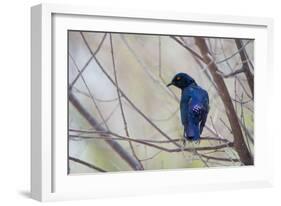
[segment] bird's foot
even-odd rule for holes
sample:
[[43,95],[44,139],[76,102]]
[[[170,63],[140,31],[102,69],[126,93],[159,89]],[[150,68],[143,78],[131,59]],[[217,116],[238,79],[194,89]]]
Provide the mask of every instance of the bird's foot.
[[185,148],[186,144],[186,140],[183,136],[183,138],[181,138],[181,140],[183,148]]
[[196,140],[194,140],[195,145],[196,144],[200,144],[200,139]]

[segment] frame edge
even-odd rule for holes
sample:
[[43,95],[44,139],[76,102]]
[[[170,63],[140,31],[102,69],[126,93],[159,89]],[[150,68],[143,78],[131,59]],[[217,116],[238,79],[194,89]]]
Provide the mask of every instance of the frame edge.
[[42,128],[42,117],[41,113],[42,109],[41,104],[41,86],[42,78],[41,80],[42,50],[42,5],[36,5],[31,8],[31,198],[42,201],[42,134],[41,136]]

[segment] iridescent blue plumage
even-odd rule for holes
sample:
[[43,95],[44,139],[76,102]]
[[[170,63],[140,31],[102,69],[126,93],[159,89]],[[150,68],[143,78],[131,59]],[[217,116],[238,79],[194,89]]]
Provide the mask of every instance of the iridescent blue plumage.
[[184,73],[178,73],[173,79],[171,83],[166,86],[174,85],[182,90],[182,92],[180,104],[181,120],[184,127],[184,138],[187,140],[198,141],[200,140],[200,136],[202,132],[206,122],[209,109],[209,99],[207,91],[203,89],[196,84],[195,80],[188,75]]

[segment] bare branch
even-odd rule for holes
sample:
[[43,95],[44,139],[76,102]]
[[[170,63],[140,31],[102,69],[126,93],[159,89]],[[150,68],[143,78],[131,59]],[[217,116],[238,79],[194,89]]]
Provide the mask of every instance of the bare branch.
[[239,52],[243,50],[251,41],[252,40],[249,40],[243,45],[244,46],[239,49],[237,50],[239,51],[235,52],[231,55],[227,57],[222,60],[217,61],[214,63],[218,64],[222,63],[226,61],[227,61],[232,58],[238,54],[239,54]]
[[[91,91],[86,82],[81,72],[81,78],[87,90],[92,101],[93,102],[96,109],[104,124],[108,131],[109,129],[109,128],[101,111],[98,106],[98,105],[95,100],[94,96]],[[70,53],[69,54],[69,55],[74,63],[75,66],[78,72],[80,73],[80,69],[79,69],[77,64],[76,63],[76,62]]]
[[168,95],[172,97],[177,101],[179,101],[179,100],[175,93],[167,87],[166,86],[167,82],[165,82],[163,78],[158,77],[152,72],[150,70],[146,65],[139,57],[132,47],[129,43],[124,36],[125,35],[120,35],[121,39],[125,45],[134,57],[135,59],[148,76],[149,76],[154,83],[158,83],[162,88],[162,89],[166,91]]
[[217,70],[218,70],[217,66],[212,59],[209,54],[209,50],[208,49],[204,38],[199,37],[195,37],[195,41],[203,57],[205,64],[207,64],[209,69],[218,88],[219,93],[225,108],[228,119],[233,133],[234,139],[234,143],[235,149],[239,155],[242,162],[247,165],[253,165],[253,159],[248,149],[245,144],[242,131],[239,122],[239,120],[233,106],[231,98],[228,91],[225,83],[221,76],[217,74]]
[[[225,52],[224,47],[222,43],[222,41],[220,41],[220,42],[222,53],[225,59],[228,59],[225,61],[231,72],[234,72],[234,70],[230,64],[229,62],[229,58],[227,58]],[[242,82],[237,76],[235,76],[235,80],[238,80],[239,83],[243,89],[245,93],[249,98],[253,99],[252,96],[253,95],[250,95]],[[246,45],[252,41],[248,41],[247,44],[243,45],[245,46],[242,48],[240,49],[244,49]],[[234,53],[236,55],[237,53],[238,52]]]
[[250,70],[249,65],[247,59],[247,55],[245,49],[245,45],[243,45],[243,43],[241,39],[235,39],[235,41],[237,48],[238,48],[241,59],[241,61],[243,64],[244,72],[248,81],[249,86],[253,97],[254,97],[254,77]]
[[[131,52],[136,59],[143,68],[144,70],[148,72],[149,76],[150,77],[155,81],[158,82],[158,80],[156,81],[156,77],[152,75],[154,74],[150,72],[147,71],[149,71],[146,67],[144,63],[139,59],[137,55],[129,44],[123,36],[121,36],[121,40],[122,39],[124,43]],[[172,90],[168,89],[168,94],[170,95],[172,92],[172,97],[174,97],[174,98],[178,103],[179,101],[179,99]],[[167,91],[166,83],[164,82],[163,78],[160,78],[161,82],[160,84],[165,91]],[[205,126],[212,134],[216,134],[215,133],[212,129],[212,128],[207,125]],[[184,45],[181,46],[184,46],[185,45],[182,43],[180,43]],[[186,45],[185,47],[187,47]],[[204,70],[205,72],[205,69]]]
[[[70,132],[89,134],[94,134],[105,135],[109,135],[105,137],[103,136],[83,136],[71,135],[72,137],[76,137],[89,138],[102,139],[107,138],[117,140],[127,140],[123,138],[125,137],[109,131],[99,131],[87,130],[73,129],[69,129]],[[174,139],[170,140],[155,140],[138,138],[134,138],[134,139],[147,142],[156,143],[165,143],[178,142],[182,140],[181,138]],[[203,136],[199,138],[202,140],[214,141],[218,141],[227,143],[230,143],[230,141],[224,138],[207,136]],[[111,135],[119,137],[121,138],[113,138],[108,136]]]
[[120,140],[136,142],[142,144],[167,152],[171,153],[178,152],[186,151],[191,152],[193,153],[195,149],[196,150],[200,151],[201,150],[214,150],[221,149],[227,147],[232,147],[234,143],[230,142],[229,142],[214,146],[206,146],[190,148],[184,148],[182,151],[182,148],[171,149],[154,144],[150,143],[150,141],[148,140],[132,139],[134,138],[125,137],[118,134],[112,132],[108,132],[110,135],[118,137],[118,138],[102,137],[103,136],[98,137],[94,136],[74,135],[68,135],[71,137],[79,137],[85,139],[90,139],[95,138],[93,139],[98,139],[102,138],[107,140],[111,139],[112,140]]
[[[173,140],[164,132],[154,123],[134,104],[120,88],[119,87],[119,91],[129,104],[134,108],[136,112],[140,115],[152,126],[161,134],[166,138],[169,140]],[[94,59],[102,71],[116,88],[116,84],[109,74],[108,74],[99,61],[96,57],[95,55],[94,58]],[[88,44],[85,38],[83,38],[85,44]],[[174,142],[174,144],[179,147],[181,146]],[[81,32],[80,33],[83,37],[83,33]],[[90,50],[90,51],[92,54],[93,56],[93,52]],[[90,49],[89,46],[87,47]]]
[[[192,57],[199,66],[206,76],[211,83],[213,87],[217,90],[216,85],[211,76],[208,72],[208,69],[205,67],[203,65],[204,62],[203,62],[195,56],[193,54]],[[181,38],[183,42],[182,44],[183,44],[187,47],[185,39],[182,36]]]
[[[118,97],[109,99],[105,99],[97,98],[95,95],[94,99],[98,102],[113,102],[118,100]],[[83,91],[82,91],[79,89],[75,87],[73,87],[72,90],[74,92],[76,92],[85,96],[89,98],[91,98],[91,96],[87,93]]]
[[119,103],[116,104],[116,105],[104,120],[99,123],[99,126],[102,126],[108,123],[108,122],[111,118],[119,106]]
[[237,162],[241,162],[239,161],[241,160],[237,159],[228,158],[216,157],[203,154],[200,155],[208,160],[211,159],[221,161]]
[[221,117],[220,120],[223,124],[228,130],[230,133],[231,135],[232,133],[232,132],[231,128],[227,125],[225,121],[221,120],[223,119]]
[[192,49],[184,44],[174,36],[170,36],[170,38],[171,38],[177,42],[179,44],[186,49],[193,55],[197,58],[201,60],[203,62],[204,62],[203,58],[200,56],[202,55],[200,55]]
[[87,162],[80,160],[80,159],[69,156],[69,160],[73,161],[88,167],[98,171],[101,172],[107,172],[106,170],[102,169],[101,168]]
[[[235,56],[247,46],[251,41],[252,40],[250,40],[246,42],[239,50],[228,57],[224,59],[216,61],[212,60],[211,60],[207,63],[207,67],[210,64],[214,63],[216,64],[220,64],[226,61],[227,61]],[[184,44],[174,36],[169,36],[173,39],[183,47],[186,49],[193,55],[200,60],[206,64],[206,63],[201,55],[200,55],[192,49]]]
[[[251,154],[252,154],[251,147],[250,149],[249,139],[251,139],[251,135],[250,134],[246,128],[246,126],[243,127],[242,125],[242,127],[244,130],[246,137],[245,137],[248,148]],[[241,108],[240,120],[243,125],[245,125],[244,116],[244,111],[242,103],[240,106]],[[242,92],[241,98],[241,102],[243,102],[243,94]]]
[[232,77],[238,74],[245,72],[245,70],[242,66],[242,68],[234,71],[228,74],[224,74],[223,72],[219,71],[218,72],[222,77],[227,78]]
[[[118,81],[116,69],[114,57],[114,53],[112,39],[112,35],[110,32],[110,38],[111,54],[113,67],[114,73],[115,82],[116,86],[118,99],[120,107],[122,118],[124,125],[124,129],[127,137],[130,137],[129,132],[125,115],[122,103],[121,96],[120,94]],[[139,163],[142,167],[141,169],[145,169],[144,168],[136,153],[134,149],[131,141],[129,141],[129,144],[132,152],[135,158],[137,159]]]
[[154,158],[162,152],[163,151],[159,151],[157,152],[153,155],[150,157],[139,160],[141,161],[144,162],[142,161],[146,161],[150,160]]
[[[102,131],[103,132],[108,131],[103,128],[104,127],[99,126],[98,122],[93,117],[81,104],[77,98],[70,92],[69,93],[69,100],[72,104],[77,110],[88,122],[88,123],[98,131]],[[137,161],[125,150],[123,148],[119,143],[113,140],[106,139],[105,141],[119,154],[121,158],[122,158],[135,170],[139,170],[141,167]]]
[[[83,67],[82,67],[81,71],[78,72],[78,74],[72,82],[69,87],[69,89],[73,89],[72,88],[80,76],[84,71],[92,60],[93,58],[93,57],[92,55]],[[99,51],[105,39],[107,34],[105,33],[102,39],[97,48],[93,54],[96,55]]]

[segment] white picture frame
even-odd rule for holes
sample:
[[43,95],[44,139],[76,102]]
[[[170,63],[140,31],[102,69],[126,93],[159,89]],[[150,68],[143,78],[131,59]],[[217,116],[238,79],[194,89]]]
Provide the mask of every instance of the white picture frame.
[[[273,21],[267,18],[247,17],[177,13],[164,13],[144,11],[131,11],[116,9],[50,4],[42,4],[31,8],[31,42],[32,58],[31,65],[32,81],[31,90],[32,96],[31,105],[32,111],[31,120],[32,124],[31,135],[31,197],[37,200],[45,201],[117,196],[123,195],[201,191],[219,189],[254,187],[265,187],[272,186],[273,172],[273,164],[272,160],[273,152],[273,137],[269,131],[270,126],[266,112],[266,108],[271,106],[272,102],[261,97],[263,93],[268,93],[260,83],[265,81],[270,88],[273,72],[273,62],[272,58],[273,44]],[[136,172],[123,172],[112,174],[85,175],[68,176],[66,170],[66,156],[67,146],[63,138],[57,138],[65,135],[66,115],[66,108],[65,104],[67,91],[65,87],[66,71],[66,61],[64,57],[66,50],[65,31],[69,29],[92,30],[105,30],[121,32],[130,31],[137,33],[175,33],[188,32],[189,35],[199,35],[214,36],[255,38],[256,42],[255,49],[256,66],[255,75],[255,165],[250,167],[234,168],[223,168],[203,170],[198,169]],[[193,31],[184,31],[184,24],[194,25]],[[165,24],[174,28],[165,27]],[[152,26],[158,24],[159,27]],[[266,141],[262,140],[266,137]]]

